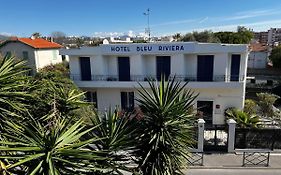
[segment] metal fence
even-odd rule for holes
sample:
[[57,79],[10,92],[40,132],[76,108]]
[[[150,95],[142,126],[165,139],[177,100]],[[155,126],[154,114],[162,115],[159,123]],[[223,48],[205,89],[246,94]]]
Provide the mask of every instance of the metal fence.
[[272,149],[270,150],[277,149],[281,149],[281,129],[267,128],[236,128],[235,133],[235,149]]

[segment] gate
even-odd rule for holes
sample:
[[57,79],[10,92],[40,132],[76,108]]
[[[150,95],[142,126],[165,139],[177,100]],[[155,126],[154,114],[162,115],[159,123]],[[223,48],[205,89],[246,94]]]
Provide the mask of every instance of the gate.
[[204,133],[204,152],[208,151],[213,152],[211,151],[218,152],[227,152],[228,142],[227,144],[228,138],[228,129],[226,126],[218,125],[214,125],[210,127],[206,127]]

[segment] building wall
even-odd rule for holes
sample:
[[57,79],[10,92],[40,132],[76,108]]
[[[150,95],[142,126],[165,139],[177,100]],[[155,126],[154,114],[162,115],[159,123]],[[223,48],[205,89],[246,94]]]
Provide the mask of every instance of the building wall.
[[[222,79],[218,81],[201,82],[193,81],[189,82],[187,87],[200,94],[196,100],[205,101],[213,101],[213,124],[225,124],[224,110],[230,107],[235,107],[239,109],[243,109],[245,94],[245,82],[248,51],[246,45],[231,45],[209,44],[187,43],[178,43],[171,47],[167,44],[147,44],[115,45],[110,51],[111,45],[107,46],[105,45],[97,47],[91,48],[72,49],[63,51],[62,54],[66,55],[70,55],[70,70],[72,75],[80,75],[80,71],[79,57],[88,55],[91,60],[91,75],[114,75],[118,76],[118,57],[129,57],[130,61],[130,76],[138,75],[145,76],[151,75],[156,76],[156,56],[171,56],[171,74],[197,77],[197,55],[214,55],[214,67],[213,71],[214,76],[224,76],[229,77],[231,70],[231,62],[232,54],[241,54],[240,69],[240,77],[245,79],[239,79],[239,81],[231,81]],[[117,81],[100,81],[95,80],[89,81],[81,81],[79,79],[74,79],[77,85],[86,91],[93,91],[97,92],[98,110],[108,109],[110,107],[121,106],[121,91],[134,91],[137,99],[137,92],[136,88],[139,88],[137,81],[129,81],[125,82]],[[176,51],[172,49],[180,46],[181,44],[185,46],[184,51]],[[143,79],[139,81],[143,87],[148,88],[148,83]],[[159,52],[160,47],[170,47],[169,51]],[[117,52],[116,49],[118,47],[122,50]],[[172,46],[174,43],[170,43]]]
[[267,64],[267,59],[268,55],[267,52],[252,52],[254,51],[250,52],[248,62],[248,68],[250,68],[261,69],[266,68]]
[[[239,109],[243,108],[241,101],[244,98],[242,94],[242,91],[238,89],[205,89],[203,88],[199,89],[190,89],[196,93],[200,94],[194,102],[194,106],[196,110],[197,107],[196,102],[199,101],[213,101],[213,124],[223,124],[225,123],[225,119],[224,114],[225,110],[231,107],[235,107]],[[136,99],[140,98],[140,96],[139,96],[136,88],[86,88],[82,90],[97,92],[97,97],[98,109],[103,111],[104,110],[117,107],[120,109],[121,103],[121,92],[134,92],[135,98]],[[218,109],[216,109],[216,105],[218,105],[221,107]],[[139,105],[138,104],[136,100],[135,101],[135,106]]]
[[17,58],[22,59],[23,59],[23,53],[24,51],[28,52],[28,56],[27,65],[31,67],[34,70],[36,70],[35,58],[34,49],[31,47],[22,43],[18,42],[11,42],[6,44],[1,47],[0,48],[1,55],[5,56],[8,53],[6,52],[11,52],[11,54]]
[[35,54],[36,64],[37,70],[42,68],[48,65],[53,64],[61,63],[62,61],[62,57],[63,56],[59,55],[59,49],[37,49],[35,50]]

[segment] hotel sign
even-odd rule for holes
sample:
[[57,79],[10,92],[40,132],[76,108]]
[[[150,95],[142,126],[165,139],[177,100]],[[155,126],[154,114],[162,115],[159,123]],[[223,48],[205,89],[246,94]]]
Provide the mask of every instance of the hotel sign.
[[115,46],[110,46],[110,52],[117,53],[138,52],[169,52],[184,51],[185,49],[184,45],[113,45]]

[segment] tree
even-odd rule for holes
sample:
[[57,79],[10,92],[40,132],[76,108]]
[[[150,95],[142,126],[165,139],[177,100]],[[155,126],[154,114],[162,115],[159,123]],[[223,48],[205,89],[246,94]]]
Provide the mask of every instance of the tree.
[[173,35],[173,39],[176,41],[180,41],[182,36],[181,35],[180,33],[175,33],[177,34]]
[[245,102],[244,109],[243,111],[249,115],[254,115],[256,114],[257,106],[256,102],[250,99],[246,99]]
[[60,31],[55,31],[51,33],[51,37],[53,38],[54,42],[61,44],[65,43],[64,42],[65,37],[66,39],[66,34]]
[[[54,112],[51,116],[45,116],[38,120],[30,116],[24,121],[13,121],[5,120],[5,130],[0,133],[0,149],[1,153],[0,157],[1,163],[6,165],[4,171],[8,171],[14,174],[37,174],[46,175],[69,174],[74,174],[89,173],[94,174],[102,171],[106,172],[107,162],[107,161],[111,161],[106,157],[106,153],[101,151],[92,151],[84,148],[90,144],[94,143],[101,138],[94,137],[81,141],[79,138],[96,128],[85,129],[82,119],[74,123],[64,117],[60,117],[58,113]],[[42,121],[47,120],[48,125],[42,125]]]
[[189,41],[193,41],[209,43],[215,43],[219,42],[218,38],[216,37],[212,31],[204,30],[206,31],[200,32],[195,31],[191,33],[187,33],[182,39],[182,41],[186,42]]
[[160,82],[149,81],[150,90],[139,84],[142,88],[138,90],[140,96],[137,100],[139,104],[140,109],[143,113],[143,117],[138,126],[139,132],[139,136],[137,140],[137,150],[133,153],[139,160],[137,161],[140,171],[144,174],[156,175],[157,174],[181,174],[181,169],[187,165],[187,156],[189,153],[189,149],[193,142],[193,134],[192,130],[193,126],[194,115],[190,115],[188,109],[192,107],[194,100],[198,94],[195,94],[191,91],[186,89],[187,83],[177,82],[174,77],[171,81],[165,82],[163,77]]
[[236,32],[218,32],[214,34],[220,41],[221,43],[236,44],[249,44],[253,37],[254,36],[252,31],[249,30],[244,27],[238,27],[238,31]]
[[272,62],[273,63],[273,67],[280,68],[281,68],[281,46],[279,46],[274,48],[273,48],[271,53],[269,57],[269,58]]
[[259,107],[261,114],[265,117],[270,118],[274,118],[276,114],[274,110],[274,104],[276,100],[280,98],[279,96],[273,94],[267,93],[257,93],[258,100],[257,103]]
[[[138,120],[136,120],[135,114],[119,111],[117,109],[113,110],[109,109],[108,111],[102,112],[98,112],[90,110],[87,115],[88,115],[90,120],[89,124],[90,128],[96,126],[94,130],[90,132],[86,135],[86,139],[94,137],[100,138],[101,139],[94,143],[96,149],[102,151],[107,151],[106,157],[111,158],[113,163],[111,167],[112,167],[111,174],[117,173],[121,174],[120,169],[130,171],[130,168],[126,166],[131,159],[131,152],[135,149],[136,145],[137,133],[137,128]],[[93,147],[89,147],[89,149],[93,149]]]
[[68,68],[63,64],[57,64],[55,65],[51,65],[39,70],[39,72],[31,79],[30,83],[34,88],[30,89],[29,93],[34,97],[32,103],[33,105],[29,108],[29,112],[34,116],[35,114],[41,116],[48,115],[55,104],[57,108],[62,114],[64,116],[70,116],[74,113],[78,112],[75,116],[79,118],[79,113],[77,110],[82,110],[84,106],[90,105],[84,101],[85,97],[83,92],[75,85],[73,81],[68,78]]

